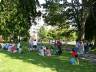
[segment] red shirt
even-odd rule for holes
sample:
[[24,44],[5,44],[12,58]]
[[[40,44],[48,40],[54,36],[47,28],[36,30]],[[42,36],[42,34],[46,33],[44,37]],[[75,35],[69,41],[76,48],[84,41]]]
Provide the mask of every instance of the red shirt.
[[77,52],[76,51],[72,51],[72,53],[71,53],[74,58],[77,54]]

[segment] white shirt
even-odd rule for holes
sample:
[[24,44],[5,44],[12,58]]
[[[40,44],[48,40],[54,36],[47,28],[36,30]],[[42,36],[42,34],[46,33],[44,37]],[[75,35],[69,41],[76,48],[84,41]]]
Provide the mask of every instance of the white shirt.
[[33,41],[33,45],[37,45],[37,41]]
[[17,48],[20,48],[20,43],[18,43],[17,46]]
[[76,44],[76,48],[79,48],[80,46],[80,42],[77,42]]

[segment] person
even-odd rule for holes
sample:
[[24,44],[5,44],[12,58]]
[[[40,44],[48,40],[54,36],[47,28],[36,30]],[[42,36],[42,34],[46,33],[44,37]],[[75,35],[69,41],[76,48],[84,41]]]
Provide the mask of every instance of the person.
[[13,46],[11,43],[8,48],[8,51],[11,52],[11,49]]
[[44,51],[44,55],[45,57],[47,53],[46,50],[46,46],[42,46],[42,47]]
[[89,53],[89,51],[94,49],[94,42],[88,42],[88,46],[89,46],[88,51]]
[[72,57],[78,57],[78,55],[76,51],[73,49],[75,48],[73,48],[71,53]]
[[84,52],[85,54],[88,53],[89,49],[88,41],[86,39],[84,42]]
[[84,45],[83,41],[80,41],[79,52],[79,53],[82,57],[84,54]]
[[14,53],[18,52],[17,51],[15,43],[11,43],[9,47],[8,46],[8,51]]
[[21,45],[19,41],[17,44],[17,50],[20,54],[22,52]]
[[8,43],[6,43],[4,47],[4,50],[8,50],[8,47],[11,45]]
[[51,50],[48,48],[46,48],[46,54],[47,56],[51,56]]
[[36,38],[33,42],[33,49],[36,50],[37,50],[37,42]]
[[62,54],[62,49],[61,48],[62,44],[59,39],[58,41],[57,39],[56,45],[58,49],[58,50],[57,54],[60,55]]
[[79,51],[80,43],[80,42],[77,38],[76,43],[76,47],[75,48],[77,52]]
[[[73,50],[75,49],[73,48],[71,53],[72,57],[73,58],[76,59],[75,63],[79,64],[79,60],[77,51]],[[73,60],[74,59],[72,59],[72,60]]]
[[44,49],[41,47],[39,50],[39,55],[44,56]]
[[11,49],[12,54],[13,53],[16,53],[17,51],[16,47],[14,45]]
[[71,58],[70,60],[70,64],[74,65],[75,63],[76,65],[76,59],[75,58]]

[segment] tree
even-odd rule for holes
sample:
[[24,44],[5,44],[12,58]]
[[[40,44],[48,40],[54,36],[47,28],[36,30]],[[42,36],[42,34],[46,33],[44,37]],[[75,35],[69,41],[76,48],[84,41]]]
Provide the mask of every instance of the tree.
[[[84,24],[88,24],[86,22],[90,14],[95,14],[93,10],[95,10],[95,5],[96,1],[94,0],[81,0],[81,3],[80,0],[71,0],[70,4],[69,2],[66,1],[68,0],[62,0],[62,2],[61,4],[60,2],[61,0],[46,0],[46,4],[43,6],[45,7],[47,11],[45,12],[47,12],[44,17],[45,17],[45,22],[50,25],[54,25],[59,27],[60,28],[68,27],[70,25],[68,24],[74,25],[77,29],[78,39],[81,40],[85,39],[85,33],[86,25]],[[92,15],[93,18],[91,19],[95,19],[95,15]],[[95,31],[94,29],[93,32]],[[67,23],[68,22],[70,23]]]
[[46,38],[47,38],[47,33],[48,33],[44,26],[42,26],[39,31],[39,35],[38,33],[40,39],[42,40]]
[[[96,30],[96,13],[95,15],[96,10],[95,12],[96,8],[95,10],[96,2],[95,0],[92,0],[91,3],[90,15],[88,16],[85,26],[86,30],[85,28],[85,38],[90,41],[94,41],[95,46],[96,44],[96,32],[95,34]],[[93,1],[93,2],[92,3],[92,1]]]
[[38,0],[2,0],[0,4],[0,28],[1,26],[0,31],[1,33],[0,34],[1,34],[5,37],[12,35],[15,36],[24,36],[28,35],[28,29],[29,29],[31,25],[30,21],[30,19],[31,21],[30,16],[33,17],[33,22],[34,20],[34,19],[38,14],[36,10],[36,5],[39,5]]
[[83,39],[85,38],[85,25],[86,21],[90,14],[90,10],[92,9],[93,3],[96,1],[94,0],[82,0],[82,2],[80,5],[79,0],[72,0],[72,6],[73,10],[71,11],[73,11],[73,15],[76,23],[77,23],[78,33],[78,39],[82,40]]
[[[62,27],[66,25],[67,25],[66,22],[66,18],[67,20],[66,16],[66,12],[64,11],[65,9],[63,8],[65,8],[61,3],[60,5],[60,0],[46,0],[46,4],[43,4],[43,6],[46,10],[46,13],[44,15],[45,22],[49,25],[55,26]],[[64,14],[64,12],[65,12],[65,13]]]

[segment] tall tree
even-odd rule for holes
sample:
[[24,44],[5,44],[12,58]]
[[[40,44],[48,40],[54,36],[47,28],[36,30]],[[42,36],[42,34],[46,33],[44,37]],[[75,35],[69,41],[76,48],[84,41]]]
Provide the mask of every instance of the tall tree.
[[94,41],[94,42],[96,46],[96,32],[95,34],[96,30],[96,13],[95,15],[96,9],[96,1],[95,0],[91,0],[90,3],[91,3],[90,14],[87,19],[85,26],[86,30],[85,28],[85,33],[86,35],[85,36],[87,40]]
[[33,20],[37,15],[36,6],[39,5],[38,0],[1,0],[0,7],[0,28],[1,26],[0,30],[0,34],[1,34],[6,37],[8,37],[5,35],[8,35],[9,37],[10,34],[14,36],[19,36],[17,35],[24,36],[28,34],[28,29],[29,29],[31,25],[30,20],[31,20],[30,17],[33,17]]

